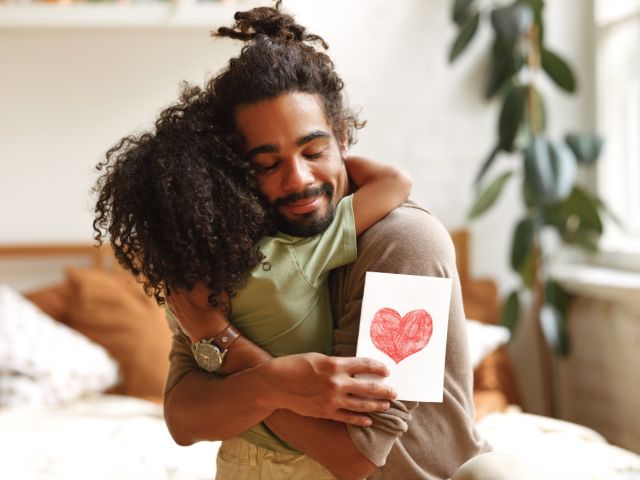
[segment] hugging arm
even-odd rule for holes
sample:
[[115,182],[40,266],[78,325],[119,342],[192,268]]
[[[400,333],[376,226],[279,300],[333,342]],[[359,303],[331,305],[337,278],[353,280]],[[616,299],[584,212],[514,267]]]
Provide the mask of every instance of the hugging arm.
[[[364,478],[376,467],[356,447],[349,436],[344,421],[365,425],[371,419],[361,412],[381,411],[389,408],[388,400],[394,397],[392,392],[376,383],[352,378],[355,373],[385,374],[385,367],[378,363],[362,359],[329,357],[315,352],[274,358],[244,337],[238,338],[230,348],[219,375],[202,371],[196,364],[190,350],[190,341],[185,334],[178,332],[174,337],[171,355],[171,367],[165,393],[165,418],[174,440],[181,445],[187,445],[203,440],[217,440],[231,438],[263,420],[280,437],[319,462],[339,478]],[[210,334],[220,332],[228,323],[224,315],[208,307],[200,293],[174,295],[170,303],[185,331],[195,332],[200,324],[209,324]]]
[[359,235],[395,208],[407,200],[411,190],[412,184],[410,177],[403,171],[390,165],[381,164],[362,157],[347,157],[345,163],[349,177],[354,184],[358,187],[353,196],[353,206],[356,234]]

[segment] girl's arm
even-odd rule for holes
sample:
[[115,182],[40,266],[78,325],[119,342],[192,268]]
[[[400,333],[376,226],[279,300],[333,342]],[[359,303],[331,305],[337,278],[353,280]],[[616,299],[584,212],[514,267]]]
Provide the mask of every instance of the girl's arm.
[[353,206],[356,234],[359,235],[405,201],[408,197],[412,186],[411,180],[405,172],[395,167],[378,163],[361,157],[349,157],[344,161],[350,178],[358,188],[353,196]]
[[[223,291],[217,298],[219,304],[217,308],[212,308],[208,302],[209,289],[202,283],[195,285],[191,291],[175,291],[166,298],[170,311],[181,330],[185,333],[192,343],[218,334],[229,325],[230,303],[229,295]],[[271,359],[271,355],[259,348],[254,348],[252,343],[241,335],[229,348],[223,363],[216,373],[225,375],[244,370]]]

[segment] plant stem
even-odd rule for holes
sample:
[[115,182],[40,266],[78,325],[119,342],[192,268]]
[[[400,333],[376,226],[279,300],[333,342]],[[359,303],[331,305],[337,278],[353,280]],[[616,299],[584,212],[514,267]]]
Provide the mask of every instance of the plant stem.
[[534,230],[534,243],[533,247],[534,265],[534,281],[532,289],[532,301],[531,316],[536,334],[536,340],[538,344],[540,369],[542,380],[542,384],[543,406],[545,415],[550,416],[555,416],[554,393],[554,387],[552,383],[551,358],[551,353],[543,332],[540,320],[541,316],[541,312],[545,302],[544,289],[544,259],[541,245],[540,234],[540,229]]
[[[533,248],[534,262],[534,279],[532,291],[532,316],[538,344],[543,397],[545,414],[551,416],[555,415],[554,400],[554,387],[552,380],[551,352],[544,335],[540,321],[542,309],[545,303],[544,290],[544,263],[545,259],[543,254],[540,235],[541,228],[537,223],[534,229],[534,244]],[[534,25],[530,30],[527,37],[528,42],[527,49],[527,62],[530,76],[527,91],[527,98],[529,118],[528,118],[532,139],[541,134],[543,129],[543,123],[541,117],[540,103],[537,101],[534,80],[540,71],[541,65],[539,34],[538,26]]]
[[536,96],[534,80],[540,70],[541,63],[540,59],[539,40],[539,31],[536,24],[530,30],[527,37],[528,41],[527,50],[527,63],[529,71],[529,80],[527,90],[527,96],[529,119],[529,124],[531,131],[532,137],[536,137],[541,133],[543,128],[540,109],[535,97]]

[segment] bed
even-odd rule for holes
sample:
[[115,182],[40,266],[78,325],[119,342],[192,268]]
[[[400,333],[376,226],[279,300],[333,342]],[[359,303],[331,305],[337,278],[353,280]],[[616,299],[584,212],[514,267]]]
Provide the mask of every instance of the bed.
[[[162,312],[112,260],[111,251],[84,245],[0,246],[0,420],[0,451],[4,452],[0,476],[18,480],[79,479],[212,479],[215,473],[216,442],[203,442],[187,447],[177,446],[168,434],[162,417],[162,388],[168,366],[169,341],[172,334]],[[523,413],[510,359],[504,346],[509,335],[495,324],[499,314],[498,292],[493,280],[472,278],[469,268],[469,234],[462,231],[452,234],[456,249],[467,317],[471,351],[474,363],[474,397],[478,430],[494,445],[495,450],[517,456],[529,464],[541,479],[640,479],[640,456],[611,445],[593,430],[558,420]]]

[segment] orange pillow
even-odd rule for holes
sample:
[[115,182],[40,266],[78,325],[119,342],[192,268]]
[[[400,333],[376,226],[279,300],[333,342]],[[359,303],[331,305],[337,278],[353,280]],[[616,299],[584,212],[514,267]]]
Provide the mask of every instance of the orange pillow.
[[28,300],[35,304],[38,308],[57,321],[65,323],[67,322],[68,303],[70,298],[73,293],[68,283],[62,283],[56,285],[39,289],[24,295]]
[[162,308],[157,305],[153,299],[145,295],[141,285],[126,273],[115,273],[102,270],[91,269],[69,268],[67,272],[67,280],[73,292],[69,302],[69,309],[66,323],[104,347],[120,363],[122,383],[111,392],[149,399],[155,401],[162,401],[162,395],[169,367],[169,355],[172,335]]

